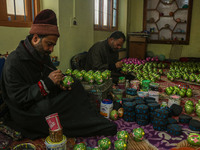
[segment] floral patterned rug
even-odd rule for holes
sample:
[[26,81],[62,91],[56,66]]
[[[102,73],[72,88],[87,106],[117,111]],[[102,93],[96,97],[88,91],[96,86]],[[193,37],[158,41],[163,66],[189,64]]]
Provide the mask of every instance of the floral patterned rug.
[[[118,120],[114,122],[118,125],[118,131],[121,130],[125,130],[130,133],[131,133],[134,128],[141,127],[144,129],[145,133],[145,144],[150,144],[150,145],[155,147],[155,149],[164,150],[168,150],[172,148],[177,146],[177,144],[184,140],[186,140],[189,133],[194,132],[190,130],[187,124],[179,124],[182,128],[182,135],[177,137],[171,135],[164,131],[155,131],[153,128],[152,124],[151,124],[144,126],[140,126],[134,122],[127,122],[122,119],[118,119]],[[37,148],[37,150],[45,150],[46,148],[45,144],[44,143],[45,139],[40,139],[32,141],[33,140],[25,139],[21,141],[12,141],[12,138],[8,137],[9,136],[3,135],[0,131],[0,147],[4,145],[9,145],[9,148],[11,148],[18,144],[23,143],[30,143],[34,144]],[[72,148],[75,143],[83,142],[87,144],[88,149],[90,149],[96,146],[99,139],[103,138],[105,136],[98,136],[94,137],[82,138],[81,137],[74,139],[68,139],[68,149]],[[162,76],[161,80],[157,82],[160,84],[161,91],[160,89],[160,102],[161,104],[163,100],[167,102],[169,97],[164,92],[165,88],[169,86],[179,85],[184,83],[177,81],[172,82],[167,79],[166,76]],[[193,97],[189,98],[186,97],[181,99],[181,106],[184,106],[186,100],[191,100],[196,104],[198,99],[200,99],[200,86],[198,85],[191,84],[189,85],[193,92]],[[112,145],[116,139],[116,136],[109,136],[107,137],[111,139]],[[194,117],[198,119],[198,118],[195,113],[192,113],[191,116]],[[183,108],[183,114],[185,113]],[[195,132],[196,133],[200,133],[200,132]],[[177,119],[177,117],[174,118]],[[113,150],[113,145],[112,148]]]

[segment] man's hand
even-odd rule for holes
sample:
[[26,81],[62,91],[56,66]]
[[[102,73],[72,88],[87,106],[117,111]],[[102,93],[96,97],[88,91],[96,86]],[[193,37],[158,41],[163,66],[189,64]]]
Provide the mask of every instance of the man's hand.
[[52,71],[49,75],[48,77],[52,80],[55,85],[61,85],[61,82],[63,78],[63,74],[62,74],[61,70],[54,70],[56,71]]
[[115,63],[116,68],[122,68],[122,66],[123,62],[121,61],[119,61]]

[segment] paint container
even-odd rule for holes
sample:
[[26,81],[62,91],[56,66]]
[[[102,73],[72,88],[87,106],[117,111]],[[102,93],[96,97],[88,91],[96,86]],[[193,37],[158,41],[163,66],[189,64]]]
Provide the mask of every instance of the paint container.
[[150,83],[150,90],[155,91],[159,91],[159,83]]
[[52,142],[49,136],[45,139],[45,143],[46,147],[47,150],[67,150],[66,145],[67,141],[66,136],[63,135],[63,140],[59,142]]
[[104,99],[101,101],[100,110],[100,114],[104,116],[105,118],[109,118],[110,116],[110,114],[113,109],[113,101],[109,99]]
[[159,102],[159,92],[157,91],[149,91],[149,97],[151,97],[155,98],[156,102]]
[[140,81],[138,80],[131,80],[130,83],[130,88],[133,88],[137,90],[138,92],[140,89]]
[[62,129],[57,130],[53,131],[49,129],[49,136],[52,142],[59,142],[63,140],[63,133]]
[[18,145],[17,145],[11,150],[36,150],[36,148],[33,144],[29,143],[23,143]]

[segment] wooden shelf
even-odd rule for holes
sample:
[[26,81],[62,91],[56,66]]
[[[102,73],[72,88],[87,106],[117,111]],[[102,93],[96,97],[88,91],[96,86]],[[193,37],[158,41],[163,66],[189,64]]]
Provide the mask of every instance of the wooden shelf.
[[[192,11],[193,0],[188,0],[188,8],[181,8],[186,6],[185,1],[186,0],[177,0],[169,1],[169,3],[165,3],[167,2],[162,0],[153,1],[148,0],[144,0],[144,11],[143,26],[143,30],[149,31],[150,33],[150,35],[154,35],[154,36],[150,36],[149,42],[151,43],[166,44],[172,44],[176,43],[181,44],[189,44],[190,34],[191,21]],[[175,39],[173,40],[161,40],[160,37],[162,37],[162,39]],[[151,32],[152,28],[154,28],[156,32]],[[154,18],[155,22],[149,22],[149,20],[153,20]],[[184,39],[180,41],[175,40],[178,38],[179,39]],[[165,25],[169,24],[168,25],[170,26],[166,28]],[[178,32],[180,31],[185,31],[183,32]],[[155,34],[156,35],[158,35],[156,38]],[[154,9],[151,8],[156,8]],[[178,21],[183,21],[181,22]]]

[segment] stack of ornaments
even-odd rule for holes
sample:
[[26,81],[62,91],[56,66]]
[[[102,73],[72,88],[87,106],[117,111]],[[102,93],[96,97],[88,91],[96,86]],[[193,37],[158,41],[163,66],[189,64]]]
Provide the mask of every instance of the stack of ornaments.
[[157,109],[154,111],[153,126],[154,130],[161,131],[165,131],[167,130],[168,118],[168,111],[164,109]]
[[55,113],[50,115],[46,117],[45,117],[47,122],[49,126],[49,136],[46,138],[45,143],[47,149],[50,150],[55,149],[59,149],[66,150],[67,148],[66,149],[66,144],[67,140],[65,135],[63,135],[62,128],[62,126],[61,126],[59,118],[58,113]]
[[149,109],[150,121],[152,123],[153,123],[154,117],[154,112],[155,110],[160,108],[160,105],[157,103],[149,103],[148,105]]
[[136,123],[142,126],[144,126],[148,124],[149,124],[149,109],[147,105],[143,104],[138,104],[140,105],[137,105],[135,109],[136,117]]
[[136,103],[133,98],[132,100],[123,99],[122,103],[123,101],[123,108],[124,112],[123,116],[123,120],[129,122],[134,122],[135,120],[135,109]]

